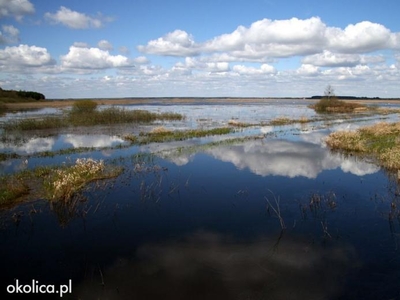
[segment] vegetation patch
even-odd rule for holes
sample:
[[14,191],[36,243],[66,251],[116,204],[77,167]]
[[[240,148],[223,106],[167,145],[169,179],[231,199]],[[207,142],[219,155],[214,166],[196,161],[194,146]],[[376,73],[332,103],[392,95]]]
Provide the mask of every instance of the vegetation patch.
[[0,176],[0,208],[8,207],[19,203],[26,200],[41,198],[53,201],[68,201],[88,184],[94,181],[112,178],[119,176],[122,172],[122,168],[105,165],[102,160],[96,160],[89,158],[77,159],[73,165],[66,166],[38,167],[32,170],[25,170],[15,174]]
[[219,128],[215,128],[206,130],[202,129],[198,129],[179,131],[171,131],[164,128],[154,128],[151,132],[145,133],[140,133],[139,136],[129,135],[123,137],[124,139],[133,143],[143,144],[154,143],[166,142],[171,141],[184,140],[192,138],[197,138],[204,137],[212,135],[224,135],[233,132],[233,129],[226,127]]
[[23,196],[29,194],[29,185],[25,182],[24,177],[20,173],[16,175],[8,176],[4,176],[0,177],[0,207],[7,206],[21,198]]
[[21,91],[11,90],[4,90],[0,87],[0,101],[5,102],[9,102],[13,103],[18,102],[23,102],[40,101],[45,100],[45,96],[42,94],[37,92],[31,91],[25,91],[19,90]]
[[372,155],[377,158],[384,167],[391,169],[400,169],[400,122],[396,123],[390,123],[382,122],[371,126],[360,128],[356,131],[340,131],[330,134],[326,140],[327,145],[334,149],[368,155]]
[[185,119],[183,115],[176,113],[155,113],[144,110],[129,110],[113,107],[98,111],[96,102],[89,100],[80,100],[75,102],[71,110],[63,115],[61,116],[50,116],[43,118],[15,120],[5,124],[3,128],[7,131],[16,130],[26,131],[24,130],[35,130],[60,128],[72,126],[84,126],[107,125],[130,123],[150,123],[160,119],[162,121],[181,120]]
[[44,185],[45,193],[45,197],[50,200],[60,200],[67,201],[71,199],[73,195],[90,182],[97,180],[100,180],[115,177],[120,174],[121,169],[106,170],[105,164],[102,160],[98,161],[90,158],[77,159],[74,165],[62,168],[52,170],[45,178]]
[[318,113],[344,113],[363,112],[368,110],[367,106],[363,105],[359,103],[351,103],[341,100],[339,100],[335,98],[328,98],[324,97],[315,104],[310,106]]

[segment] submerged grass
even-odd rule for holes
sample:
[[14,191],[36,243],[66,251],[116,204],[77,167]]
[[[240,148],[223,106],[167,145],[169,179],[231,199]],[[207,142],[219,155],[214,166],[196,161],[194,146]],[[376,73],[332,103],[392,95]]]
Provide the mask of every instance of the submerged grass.
[[67,201],[71,199],[75,193],[82,189],[86,185],[92,181],[105,179],[115,177],[119,175],[121,171],[120,169],[115,169],[107,170],[103,160],[98,161],[90,158],[77,159],[74,165],[52,170],[45,178],[44,184],[45,198],[49,200],[58,200]]
[[14,120],[5,124],[3,128],[7,131],[16,130],[24,131],[29,130],[54,129],[72,126],[84,126],[107,125],[129,123],[150,123],[159,120],[163,121],[170,120],[183,120],[184,116],[177,113],[155,113],[144,110],[128,110],[121,108],[117,108],[113,107],[102,110],[90,109],[77,109],[74,107],[71,111],[67,112],[60,116],[49,116],[42,118]]
[[105,165],[102,160],[98,161],[90,158],[77,159],[75,163],[71,165],[39,167],[32,170],[26,170],[10,175],[5,175],[0,178],[0,208],[12,206],[27,199],[40,198],[52,201],[68,201],[88,184],[94,181],[112,178],[119,176],[122,172],[122,168]]
[[367,155],[372,155],[376,157],[384,167],[391,169],[400,169],[400,122],[396,123],[391,123],[381,122],[374,125],[360,128],[356,131],[340,131],[330,134],[326,140],[326,143],[333,149],[342,150],[350,152],[354,152]]
[[192,138],[197,138],[204,137],[212,135],[224,135],[233,132],[233,129],[226,127],[217,128],[209,129],[198,129],[178,131],[172,131],[167,129],[163,127],[156,127],[151,131],[146,133],[142,132],[138,136],[132,135],[127,135],[123,137],[125,140],[129,141],[133,144],[142,144],[155,143],[166,142],[171,141],[184,140]]
[[22,177],[20,173],[16,175],[8,176],[4,176],[0,177],[0,207],[8,206],[19,199],[23,196],[29,194],[29,187],[25,181],[23,175]]

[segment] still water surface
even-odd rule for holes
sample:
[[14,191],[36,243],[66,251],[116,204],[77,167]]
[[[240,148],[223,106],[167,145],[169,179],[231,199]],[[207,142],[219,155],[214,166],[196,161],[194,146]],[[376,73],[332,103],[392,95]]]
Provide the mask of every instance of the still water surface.
[[[389,219],[394,204],[400,206],[398,180],[370,161],[331,152],[323,142],[324,136],[338,129],[352,129],[381,120],[377,117],[369,117],[356,122],[344,119],[327,122],[321,121],[289,126],[257,126],[239,130],[232,137],[265,135],[261,138],[231,142],[224,141],[229,137],[212,137],[167,143],[128,147],[116,147],[124,142],[119,134],[90,134],[65,132],[50,136],[35,135],[13,144],[9,141],[0,145],[1,151],[26,155],[28,163],[21,163],[25,158],[0,162],[3,174],[44,164],[60,163],[80,157],[92,157],[124,166],[124,173],[117,179],[93,185],[84,194],[86,200],[69,207],[39,200],[0,212],[0,247],[2,255],[2,290],[16,279],[28,283],[35,279],[44,284],[65,284],[72,278],[73,293],[64,297],[72,299],[400,299],[400,215]],[[314,113],[305,106],[288,103],[284,105],[234,105],[148,106],[140,108],[161,111],[183,112],[187,117],[185,121],[161,124],[176,128],[214,127],[225,125],[232,118],[245,122],[265,122],[278,116],[299,117],[313,117]],[[94,147],[93,151],[65,156],[45,157],[35,156],[37,152],[79,147]],[[397,116],[388,116],[389,120],[397,120]],[[127,127],[126,131],[139,129]]]

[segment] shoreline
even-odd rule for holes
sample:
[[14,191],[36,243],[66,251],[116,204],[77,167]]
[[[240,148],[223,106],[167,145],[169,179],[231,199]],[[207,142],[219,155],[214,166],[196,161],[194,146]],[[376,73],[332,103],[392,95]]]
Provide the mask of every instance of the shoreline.
[[[304,101],[312,103],[319,101],[319,99],[299,98],[208,98],[204,97],[192,98],[163,98],[144,98],[100,99],[88,99],[95,102],[99,105],[129,105],[158,104],[162,105],[171,104],[196,104],[200,102],[202,103],[223,104],[238,104],[252,102],[250,103],[260,104],[274,102],[281,100]],[[74,102],[78,101],[83,99],[71,99],[65,100],[62,99],[58,100],[48,100],[37,102],[4,103],[7,109],[14,110],[29,109],[52,108],[60,108],[72,106]],[[390,99],[386,100],[382,99],[377,100],[371,99],[362,100],[354,99],[340,99],[347,102],[354,102],[370,104],[391,103],[400,103],[400,99]]]

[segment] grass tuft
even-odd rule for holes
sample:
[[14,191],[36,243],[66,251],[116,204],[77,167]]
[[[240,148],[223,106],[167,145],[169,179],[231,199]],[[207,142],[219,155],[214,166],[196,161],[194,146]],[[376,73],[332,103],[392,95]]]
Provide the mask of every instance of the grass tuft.
[[317,113],[346,113],[359,112],[367,110],[367,106],[357,103],[351,103],[333,98],[327,99],[329,98],[323,98],[320,100],[315,104],[311,106]]
[[356,131],[340,131],[330,134],[326,140],[327,145],[334,149],[371,155],[375,156],[380,162],[382,166],[391,169],[400,169],[400,123],[390,123],[383,122],[361,128]]

